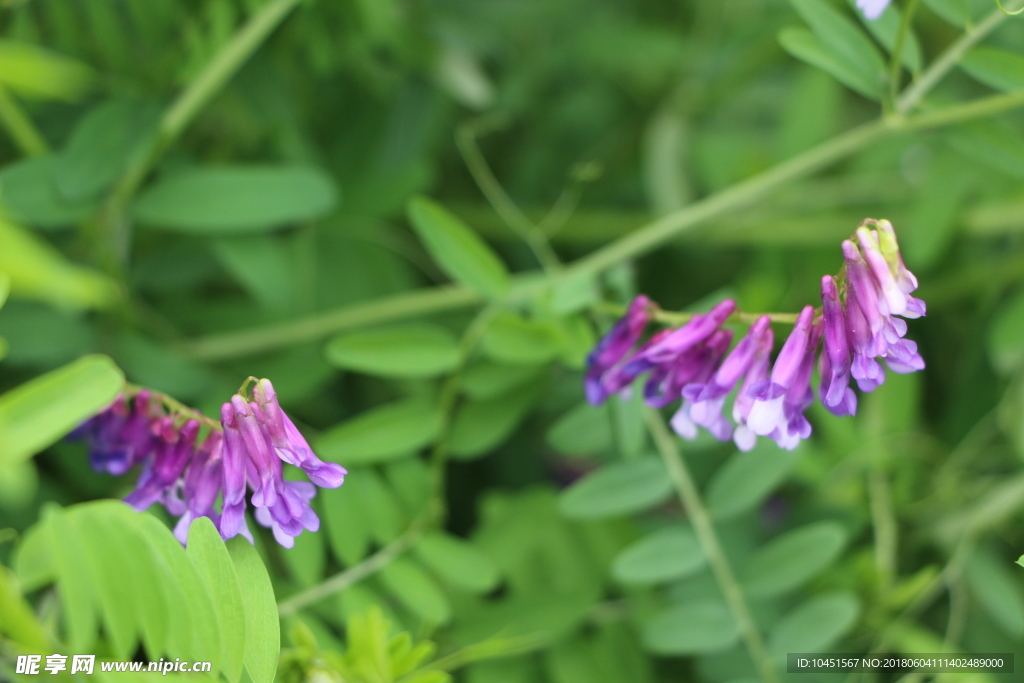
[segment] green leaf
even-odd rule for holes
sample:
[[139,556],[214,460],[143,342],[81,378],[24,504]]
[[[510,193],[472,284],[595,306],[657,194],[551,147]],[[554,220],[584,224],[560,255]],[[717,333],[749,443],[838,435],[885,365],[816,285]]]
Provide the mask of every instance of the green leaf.
[[501,298],[507,292],[509,285],[509,276],[504,264],[482,239],[460,220],[440,205],[424,197],[418,197],[411,200],[408,206],[408,215],[411,225],[434,260],[452,279],[492,299]]
[[24,298],[36,299],[64,309],[107,308],[120,298],[121,293],[116,283],[108,277],[94,270],[78,266],[69,261],[57,250],[38,236],[5,220],[0,214],[0,269],[10,277],[12,292]]
[[43,627],[37,618],[31,606],[24,598],[19,589],[16,573],[0,565],[0,633],[8,637],[18,649],[28,648],[41,651],[48,647],[49,640]]
[[884,77],[886,63],[872,41],[864,34],[852,20],[824,0],[789,0],[791,4],[804,21],[808,23],[812,31],[829,50],[851,68],[857,71],[866,81],[880,83]]
[[584,401],[562,415],[546,432],[546,441],[551,447],[560,452],[568,454],[588,454],[604,451],[612,446],[613,438],[609,404],[595,407]]
[[1018,577],[1010,571],[1009,564],[990,551],[983,550],[972,553],[967,560],[965,577],[973,595],[987,614],[1007,635],[1017,641],[1024,636],[1024,601]]
[[316,442],[316,452],[324,459],[342,463],[347,466],[380,462],[406,456],[432,442],[440,432],[443,419],[433,404],[421,399],[408,399],[372,409],[325,432]]
[[9,211],[10,216],[17,221],[43,228],[58,228],[70,226],[88,218],[96,208],[94,201],[86,199],[71,200],[62,196],[58,191],[54,178],[58,161],[52,154],[25,159],[4,167],[0,174],[0,200]]
[[828,73],[839,81],[868,98],[879,99],[882,90],[880,74],[868,74],[848,63],[830,49],[818,36],[803,28],[790,27],[781,30],[778,39],[782,47],[794,57]]
[[973,49],[961,58],[959,63],[962,69],[970,76],[979,82],[992,88],[1006,92],[1011,92],[1024,89],[1024,56],[997,48],[986,46],[981,46]]
[[400,557],[385,566],[380,572],[380,577],[384,585],[401,604],[423,620],[432,624],[439,625],[447,623],[451,617],[451,608],[445,596],[432,578],[411,560]]
[[508,394],[494,398],[478,401],[468,401],[461,406],[453,421],[449,442],[450,451],[453,458],[463,460],[469,459],[486,454],[501,444],[509,437],[529,411],[538,397],[541,385],[535,384],[522,387]]
[[86,357],[34,379],[0,396],[0,465],[7,466],[30,457],[62,437],[86,419],[96,414],[114,400],[123,387],[125,377],[107,356],[92,355]]
[[672,491],[671,482],[661,461],[653,457],[645,457],[607,465],[589,474],[561,494],[558,507],[565,516],[577,519],[595,519],[625,515],[642,511],[663,503],[670,498]]
[[777,657],[783,660],[788,652],[824,652],[849,631],[856,621],[860,611],[859,599],[851,592],[835,592],[816,597],[802,604],[783,617],[773,628],[769,636],[768,648]]
[[46,514],[45,535],[59,580],[63,607],[63,619],[67,635],[67,643],[77,651],[90,651],[94,645],[96,637],[97,601],[90,588],[95,581],[95,575],[82,562],[85,552],[82,539],[73,522],[60,508],[51,508]]
[[211,240],[210,245],[215,256],[232,275],[260,304],[273,311],[286,312],[295,304],[293,283],[296,275],[293,271],[292,263],[293,259],[287,244],[273,235],[258,235],[231,235]]
[[459,345],[454,335],[447,329],[438,325],[418,324],[355,332],[340,335],[329,341],[325,349],[325,355],[328,361],[337,367],[387,377],[430,377],[446,373],[458,366],[460,359]]
[[993,119],[976,121],[949,129],[944,135],[944,139],[958,152],[973,159],[980,161],[1017,179],[1024,179],[1024,138],[1016,128],[1004,122]]
[[1024,362],[1024,291],[1020,291],[1007,302],[1000,307],[989,329],[988,336],[988,345],[989,355],[994,367],[1002,373],[1008,374]]
[[137,647],[134,596],[126,587],[133,578],[129,572],[133,558],[129,555],[122,555],[117,551],[122,548],[112,536],[117,535],[116,528],[84,515],[79,515],[66,521],[70,531],[82,540],[81,548],[83,555],[79,561],[79,567],[85,564],[99,598],[98,602],[103,619],[104,628],[116,658],[127,659]]
[[240,586],[230,553],[210,519],[201,517],[192,523],[189,532],[186,553],[199,574],[212,598],[220,637],[220,655],[216,664],[230,681],[237,682],[241,675],[246,645],[246,618]]
[[760,548],[738,572],[746,593],[751,597],[766,598],[780,595],[798,587],[827,567],[839,556],[848,535],[840,524],[830,521],[824,521],[805,526],[782,535]]
[[760,439],[753,450],[746,452],[737,452],[713,476],[707,488],[707,503],[710,511],[716,519],[725,520],[745,512],[761,504],[773,489],[783,482],[799,458],[799,451],[782,451],[770,440]]
[[497,397],[525,384],[535,381],[544,374],[544,368],[526,368],[516,365],[508,365],[485,361],[469,366],[459,377],[461,389],[469,397],[473,399],[487,399]]
[[502,312],[494,317],[485,332],[481,341],[481,347],[486,355],[496,361],[512,364],[533,365],[542,364],[552,360],[562,351],[562,341],[557,326],[553,322],[528,320],[512,312]]
[[738,640],[739,630],[726,606],[718,600],[702,600],[689,603],[675,605],[657,615],[644,626],[642,636],[645,648],[655,654],[668,655],[684,655],[713,652],[727,649]]
[[555,314],[563,316],[578,312],[587,308],[600,297],[600,291],[595,277],[592,273],[584,271],[573,272],[557,280],[551,289],[551,309]]
[[154,134],[160,111],[157,104],[124,100],[112,100],[99,105],[83,115],[72,132],[69,141],[57,159],[54,170],[54,178],[61,195],[69,201],[79,201],[94,197],[120,176],[145,142]]
[[0,83],[22,95],[33,98],[73,101],[81,97],[91,85],[94,79],[92,70],[82,63],[33,44],[0,39]]
[[617,556],[612,566],[612,575],[622,583],[642,585],[663,583],[688,576],[704,567],[706,560],[699,542],[690,528],[681,526],[672,526],[657,531],[630,545]]
[[432,532],[422,537],[415,547],[417,557],[430,569],[449,585],[475,593],[485,593],[495,587],[500,579],[499,571],[496,565],[473,544],[460,538],[444,532]]
[[356,564],[366,556],[369,550],[370,534],[367,521],[360,507],[358,494],[354,490],[359,484],[352,485],[358,480],[358,470],[351,470],[344,485],[337,489],[322,490],[317,497],[320,502],[326,526],[326,531],[331,548],[336,558],[343,563],[350,566]]
[[350,474],[346,480],[348,484],[355,484],[350,493],[357,495],[361,507],[359,513],[366,516],[370,532],[380,543],[388,543],[398,537],[405,527],[406,521],[400,502],[391,488],[374,468],[361,468],[354,476]]
[[957,28],[963,28],[970,24],[972,20],[970,11],[965,0],[923,0],[925,5],[948,23]]
[[246,639],[244,658],[245,667],[253,683],[273,683],[276,674],[280,644],[280,627],[275,596],[266,568],[256,551],[244,538],[236,537],[228,541],[228,547],[240,587],[245,618]]
[[389,463],[384,466],[386,478],[400,500],[404,509],[411,515],[419,514],[428,502],[431,495],[433,483],[433,475],[424,460],[420,458],[410,458]]
[[[879,17],[873,20],[867,19],[861,11],[855,7],[856,0],[848,0],[848,4],[854,8],[854,13],[858,18],[863,26],[880,42],[891,56],[899,31],[901,20],[901,12],[894,3],[889,4]],[[901,63],[912,72],[917,72],[921,65],[921,51],[919,41],[911,28],[905,39],[901,56]]]
[[135,205],[135,217],[141,222],[175,232],[209,234],[214,233],[264,231],[285,224],[313,220],[329,212],[336,205],[338,194],[331,177],[314,168],[302,166],[252,166],[197,168],[163,178],[140,195]]

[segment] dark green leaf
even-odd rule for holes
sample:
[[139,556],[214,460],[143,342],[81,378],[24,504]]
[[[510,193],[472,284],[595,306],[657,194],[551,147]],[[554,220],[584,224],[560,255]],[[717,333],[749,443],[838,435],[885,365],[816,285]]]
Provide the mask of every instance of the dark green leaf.
[[995,89],[1010,92],[1024,89],[1024,56],[997,48],[986,46],[981,46],[973,49],[961,58],[960,63],[961,68],[969,75],[976,80]]
[[779,33],[779,41],[783,48],[793,56],[828,73],[847,86],[869,98],[877,99],[882,92],[880,74],[868,74],[848,63],[830,49],[818,36],[803,28],[786,28]]
[[375,408],[327,431],[316,442],[316,451],[323,459],[339,462],[347,466],[379,462],[405,456],[430,443],[440,432],[442,420],[436,408],[429,402],[419,399],[410,399]]
[[843,527],[836,522],[824,521],[805,526],[786,533],[760,548],[747,563],[739,569],[740,578],[748,595],[752,597],[766,598],[782,594],[800,586],[830,565],[839,555],[846,541],[847,535]]
[[771,632],[768,645],[771,653],[783,660],[788,652],[824,652],[841,637],[846,634],[856,621],[860,608],[859,600],[854,594],[847,592],[837,592],[816,597],[802,604],[783,617],[774,627]]
[[383,583],[401,604],[425,621],[436,625],[445,624],[451,617],[451,608],[446,598],[432,578],[414,562],[405,558],[398,558],[390,563],[381,570],[380,577]]
[[1016,640],[1024,637],[1024,598],[1019,581],[1019,574],[1013,570],[1009,562],[1002,559],[990,551],[983,550],[972,552],[967,561],[965,577],[973,595],[988,615],[1007,635]]
[[616,579],[626,584],[653,584],[662,583],[684,577],[697,571],[705,565],[705,557],[699,542],[690,528],[681,526],[674,526],[659,530],[630,545],[617,556],[612,567],[612,572]]
[[96,208],[92,200],[71,201],[61,196],[57,189],[54,177],[57,161],[52,155],[45,155],[39,157],[26,159],[7,166],[0,173],[0,197],[13,218],[20,222],[44,228],[56,228],[70,226],[88,218]]
[[505,441],[512,433],[529,411],[538,397],[540,385],[532,384],[495,398],[478,401],[468,401],[461,406],[453,422],[449,439],[449,446],[452,456],[457,459],[469,459],[486,454]]
[[588,475],[574,484],[561,495],[559,506],[562,513],[569,517],[579,519],[594,519],[617,516],[643,511],[664,502],[670,498],[672,491],[671,482],[661,461],[653,457],[642,458],[608,465]]
[[768,439],[760,439],[755,448],[747,452],[737,452],[715,474],[708,485],[707,502],[712,515],[718,519],[727,519],[743,513],[761,504],[771,491],[782,482],[789,473],[799,457],[799,451],[788,451],[780,449]]
[[486,399],[493,398],[506,393],[524,384],[537,380],[543,373],[543,368],[527,368],[517,365],[506,365],[485,361],[472,365],[460,374],[460,384],[464,393],[472,399]]
[[448,584],[475,593],[483,593],[495,588],[500,578],[498,569],[491,560],[470,542],[443,532],[434,532],[424,536],[416,545],[417,556],[425,565]]
[[596,407],[584,402],[562,415],[547,431],[546,440],[551,447],[563,453],[572,454],[585,454],[603,451],[611,447],[613,439],[610,410],[607,404]]
[[328,539],[335,556],[345,565],[354,565],[365,557],[369,549],[370,537],[368,522],[360,507],[358,491],[358,479],[360,470],[352,469],[341,488],[324,490],[317,496],[322,510]]
[[1009,373],[1024,362],[1024,290],[1014,296],[999,309],[989,330],[988,337],[988,347],[991,360],[994,366],[1003,373]]
[[483,337],[481,345],[484,351],[490,358],[503,363],[531,365],[542,364],[554,359],[562,349],[562,340],[557,326],[552,321],[543,321],[529,320],[510,312],[504,312],[494,316]]
[[315,219],[330,211],[337,202],[337,192],[330,177],[317,169],[301,166],[242,166],[201,168],[181,172],[161,179],[139,196],[135,206],[136,218],[144,223],[176,232],[209,234],[214,233],[263,231],[281,225]]
[[429,377],[439,375],[454,369],[459,363],[460,357],[459,345],[454,335],[448,329],[435,325],[420,324],[348,333],[337,336],[328,343],[325,349],[326,358],[336,367],[388,377]]
[[643,628],[643,641],[646,648],[655,654],[670,655],[683,655],[723,650],[734,644],[739,636],[739,630],[725,605],[715,600],[705,600],[690,603],[674,605],[650,620]]
[[409,220],[420,239],[438,265],[454,280],[490,298],[501,298],[506,292],[509,285],[508,273],[503,263],[481,238],[460,220],[438,204],[424,197],[418,197],[410,201],[408,208]]
[[[899,31],[901,20],[901,10],[892,2],[877,19],[871,20],[866,18],[861,10],[855,7],[857,0],[849,0],[848,4],[854,8],[854,13],[865,27],[884,47],[891,54],[894,48]],[[921,52],[920,45],[912,28],[905,38],[901,56],[901,63],[912,72],[917,72],[921,66]]]

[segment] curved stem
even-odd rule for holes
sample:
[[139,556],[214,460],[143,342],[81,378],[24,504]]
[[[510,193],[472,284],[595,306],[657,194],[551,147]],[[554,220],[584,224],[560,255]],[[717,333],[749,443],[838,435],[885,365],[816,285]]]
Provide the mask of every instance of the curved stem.
[[691,521],[699,541],[708,559],[717,582],[726,600],[750,655],[759,671],[764,683],[776,683],[778,676],[774,664],[766,649],[762,638],[753,619],[742,590],[725,555],[707,509],[686,464],[661,416],[657,411],[647,408],[644,413],[652,437],[665,465],[680,500]]
[[149,392],[151,397],[159,402],[173,414],[190,419],[194,419],[212,430],[221,431],[223,428],[219,420],[208,417],[200,411],[184,404],[165,393],[126,382],[124,390],[125,396],[134,396],[144,390]]
[[919,4],[919,0],[909,0],[904,8],[890,60],[889,70],[890,88],[890,101],[893,105],[897,101],[899,93],[902,55],[911,27],[913,17]]
[[[736,311],[726,321],[735,321],[748,324],[752,324],[762,317],[767,316],[773,323],[788,324],[794,324],[800,313],[751,313]],[[656,321],[671,325],[679,325],[690,321],[698,313],[690,312],[674,312],[657,308],[652,311],[651,318]],[[594,305],[599,311],[613,315],[624,315],[627,309],[625,305],[609,302],[600,302]]]
[[[994,30],[1007,18],[1008,14],[1001,9],[996,9],[972,29],[968,30],[938,57],[919,79],[910,85],[898,99],[896,103],[896,113],[906,114],[930,92],[960,60],[968,50]],[[1022,4],[1014,1],[1012,9],[1018,9]]]
[[29,117],[4,87],[0,84],[0,121],[9,134],[16,146],[27,156],[32,157],[44,154],[49,151],[48,145]]

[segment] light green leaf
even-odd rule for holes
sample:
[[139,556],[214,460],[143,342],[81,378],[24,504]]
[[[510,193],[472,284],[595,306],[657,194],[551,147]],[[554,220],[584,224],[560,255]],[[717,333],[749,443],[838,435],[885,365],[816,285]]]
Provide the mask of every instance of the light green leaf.
[[449,442],[450,451],[453,458],[463,460],[470,459],[486,454],[501,444],[509,437],[529,411],[538,397],[541,385],[532,384],[495,398],[478,401],[468,401],[461,406],[453,422]]
[[1024,89],[1024,56],[994,47],[982,46],[973,49],[960,59],[960,67],[970,76],[979,82],[998,90],[1006,92],[1011,92]]
[[672,484],[661,461],[653,457],[644,457],[638,459],[607,465],[589,474],[561,494],[558,507],[565,516],[577,519],[593,519],[620,516],[645,510],[662,503],[671,498]]
[[812,31],[830,51],[869,82],[881,83],[887,65],[872,41],[861,31],[853,21],[824,0],[790,0],[790,4],[810,27]]
[[738,573],[747,594],[752,597],[767,598],[782,594],[798,587],[830,565],[839,555],[848,536],[840,524],[830,521],[824,521],[805,526],[782,535],[760,548],[749,561],[741,567]]
[[368,527],[373,537],[380,543],[387,543],[397,538],[406,526],[406,519],[399,501],[393,490],[374,468],[361,468],[355,476],[349,475],[345,481],[356,484],[353,488],[357,493],[361,505],[360,513],[366,516]]
[[484,593],[494,588],[500,579],[499,571],[496,565],[472,543],[444,532],[433,532],[424,536],[415,547],[417,557],[430,569],[448,584],[475,593]]
[[562,340],[556,324],[551,321],[528,320],[512,312],[503,312],[494,317],[483,336],[481,346],[486,355],[496,361],[512,364],[534,365],[548,362],[555,358],[562,349]]
[[245,618],[246,638],[244,659],[245,667],[253,683],[273,683],[276,674],[280,644],[280,627],[275,596],[266,568],[256,551],[244,538],[236,537],[228,541],[228,547],[238,580]]
[[706,560],[701,545],[690,528],[681,526],[672,526],[657,531],[630,545],[616,557],[612,567],[612,573],[615,578],[623,583],[641,585],[663,583],[684,577],[697,571],[705,565]]
[[264,231],[285,224],[313,220],[329,212],[337,204],[338,194],[331,177],[314,168],[302,166],[252,166],[197,168],[163,178],[140,195],[135,205],[135,215],[140,222],[177,232],[206,234],[213,233]]
[[366,412],[325,432],[316,442],[316,452],[324,459],[342,463],[347,466],[380,462],[408,455],[434,440],[441,430],[442,418],[434,405],[422,399],[410,399],[384,405]]
[[129,658],[137,647],[135,606],[132,591],[126,589],[133,578],[129,572],[134,558],[118,553],[123,548],[112,536],[119,535],[116,527],[105,523],[101,516],[80,514],[65,520],[68,530],[82,540],[81,549],[84,555],[78,559],[78,567],[85,565],[86,574],[90,576],[94,590],[99,596],[98,602],[103,619],[104,629],[108,636],[115,656],[122,659]]
[[110,100],[92,109],[81,117],[64,149],[57,158],[54,170],[54,179],[61,195],[69,201],[85,200],[98,194],[122,174],[134,155],[138,154],[144,142],[154,134],[160,111],[157,104],[123,100]]
[[79,651],[90,651],[96,640],[97,600],[90,588],[95,582],[95,575],[82,562],[85,552],[83,540],[75,527],[74,522],[63,510],[55,507],[44,512],[46,542],[49,547],[59,581],[63,607],[63,618],[69,646]]
[[994,367],[1002,373],[1010,373],[1024,361],[1024,291],[1020,291],[1001,306],[992,323],[988,335],[988,345],[989,355]]
[[387,565],[380,572],[380,577],[384,585],[401,604],[425,621],[440,626],[451,619],[451,608],[447,599],[432,578],[413,561],[400,557]]
[[644,626],[642,634],[644,646],[652,653],[666,655],[684,655],[720,651],[728,648],[738,640],[739,630],[726,606],[717,600],[702,600],[694,602],[674,605],[653,618]]
[[86,219],[96,210],[96,202],[90,199],[80,199],[73,201],[61,195],[58,191],[54,176],[59,162],[52,154],[25,159],[4,167],[0,174],[0,201],[14,220],[41,228],[58,228],[67,227]]
[[1020,586],[1019,577],[1010,571],[1009,562],[1005,562],[991,551],[984,550],[974,552],[969,556],[966,567],[965,577],[973,595],[987,614],[1007,635],[1016,640],[1024,637],[1024,598]]
[[37,618],[31,606],[22,596],[15,573],[0,565],[0,632],[9,638],[17,648],[28,648],[41,651],[48,647],[49,640],[43,627]]
[[803,28],[790,27],[782,29],[778,38],[783,48],[794,57],[828,73],[844,84],[863,95],[873,99],[879,99],[882,89],[879,74],[867,74],[849,64],[831,50],[818,36]]
[[756,447],[749,452],[737,452],[716,472],[708,485],[707,494],[708,507],[715,518],[722,521],[743,513],[761,504],[772,490],[786,478],[799,457],[799,451],[782,451],[770,440],[760,439]]
[[562,415],[548,430],[546,436],[547,443],[557,451],[568,454],[588,454],[603,451],[611,447],[613,439],[610,408],[607,404],[595,407],[583,402]]
[[0,83],[21,95],[32,98],[74,101],[81,97],[94,81],[92,69],[82,63],[33,44],[18,42],[11,40],[0,40]]
[[586,309],[600,297],[600,293],[596,279],[592,273],[582,271],[573,272],[557,280],[551,290],[551,310],[556,314],[564,316]]
[[6,466],[28,458],[68,433],[79,424],[111,403],[124,386],[124,376],[107,356],[94,355],[86,357],[30,381],[0,396],[0,465]]
[[189,530],[186,554],[194,566],[212,598],[213,606],[216,613],[221,649],[216,665],[231,682],[237,682],[241,675],[246,645],[246,618],[241,591],[230,553],[210,519],[202,516],[193,522]]
[[114,281],[97,271],[78,266],[65,259],[61,253],[39,237],[18,226],[8,222],[0,216],[0,269],[10,277],[12,293],[21,297],[37,299],[64,309],[107,308],[120,298],[120,290]]
[[410,201],[408,208],[408,217],[413,228],[436,263],[454,280],[492,299],[502,298],[510,286],[507,269],[499,258],[482,239],[460,220],[440,205],[424,197],[417,197]]
[[802,604],[783,617],[773,628],[770,634],[768,645],[770,652],[784,660],[788,652],[825,652],[829,647],[846,634],[856,621],[860,610],[859,599],[851,592],[836,592],[816,597]]
[[971,21],[971,14],[965,0],[923,0],[925,5],[948,23],[959,29],[967,26]]
[[417,324],[354,332],[340,335],[329,341],[325,349],[325,355],[328,361],[337,367],[387,377],[429,377],[439,375],[454,369],[459,363],[460,357],[459,345],[454,335],[445,328],[437,325]]

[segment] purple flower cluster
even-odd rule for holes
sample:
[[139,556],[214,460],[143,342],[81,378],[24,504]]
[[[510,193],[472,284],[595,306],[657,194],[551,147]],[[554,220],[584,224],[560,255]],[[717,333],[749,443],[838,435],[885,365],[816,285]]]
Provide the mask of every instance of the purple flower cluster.
[[[824,406],[835,415],[854,415],[858,399],[850,384],[851,377],[862,391],[871,392],[885,380],[880,358],[892,372],[905,373],[925,368],[915,342],[903,338],[908,328],[903,319],[924,316],[925,303],[909,295],[917,288],[917,280],[904,265],[891,223],[884,220],[867,220],[856,231],[855,239],[843,242],[844,265],[839,277],[825,276],[822,280],[822,309],[806,306],[799,314],[773,365],[769,360],[774,341],[769,316],[759,316],[742,339],[729,351],[733,333],[721,326],[737,310],[734,300],[726,300],[676,329],[662,330],[640,343],[656,308],[646,296],[636,297],[624,318],[600,341],[588,359],[584,390],[590,404],[599,405],[611,395],[625,393],[636,379],[647,372],[643,395],[647,404],[660,409],[679,399],[681,403],[670,423],[683,438],[694,439],[700,426],[722,441],[733,439],[740,450],[752,449],[758,435],[773,439],[781,448],[792,449],[812,432],[804,413],[815,399],[811,384],[817,357],[820,380],[817,393]],[[726,399],[737,387],[730,421],[723,415]]]
[[[197,446],[200,423],[194,419],[176,419],[165,414],[149,390],[142,390],[129,399],[123,394],[99,414],[84,423],[70,436],[88,442],[91,465],[97,470],[120,476],[136,465],[143,467],[135,489],[125,500],[140,511],[159,501],[172,515],[181,516],[173,533],[184,544],[191,522],[200,517],[209,517],[225,539],[241,534],[252,541],[245,516],[249,488],[257,522],[271,529],[280,545],[291,548],[302,530],[318,531],[320,521],[308,502],[315,496],[316,487],[338,488],[348,472],[338,464],[321,462],[280,406],[270,380],[258,379],[251,401],[238,393],[221,408],[221,429],[211,429]],[[283,478],[282,462],[301,468],[311,481],[290,481]],[[221,512],[217,511],[217,497],[221,497]]]

